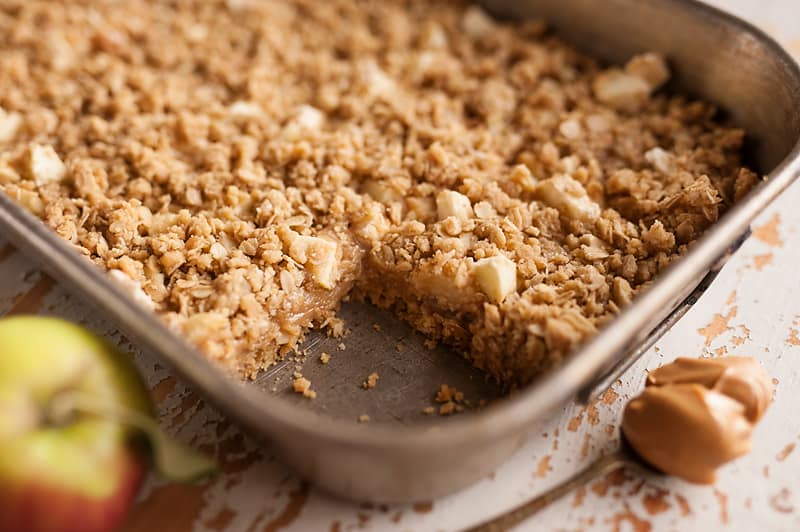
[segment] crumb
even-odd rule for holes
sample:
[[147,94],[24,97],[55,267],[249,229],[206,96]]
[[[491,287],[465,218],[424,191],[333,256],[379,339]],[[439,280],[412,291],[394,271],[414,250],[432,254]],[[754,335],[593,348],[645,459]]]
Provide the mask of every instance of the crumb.
[[296,374],[292,384],[293,390],[296,393],[302,394],[306,398],[312,399],[316,398],[317,395],[315,391],[311,390],[311,382],[307,379],[303,377]]
[[424,342],[424,346],[429,350],[433,350],[438,346],[438,342],[436,340],[432,339],[426,339]]
[[431,415],[435,413],[435,408],[431,406],[429,406],[422,409],[422,413],[426,415]]
[[321,363],[324,364],[328,364],[331,359],[331,355],[325,352],[324,352],[322,353],[321,353],[319,358]]
[[380,332],[382,329],[380,324],[376,323],[374,325],[373,323],[373,328],[376,332]]
[[463,412],[466,407],[470,407],[470,403],[465,397],[464,393],[446,384],[442,384],[436,394],[435,401],[440,404],[439,413],[444,416]]
[[379,379],[379,374],[373,371],[362,384],[361,387],[364,389],[371,389],[375,387]]
[[361,423],[366,423],[370,421],[370,416],[366,414],[363,414],[358,417],[358,422]]
[[329,317],[323,325],[326,329],[326,333],[328,337],[340,338],[344,336],[346,332],[345,327],[344,321],[337,317]]
[[341,342],[337,345],[337,349],[340,351],[344,351],[346,350],[346,346],[345,343]]
[[395,347],[397,352],[402,352],[406,349],[404,345],[401,341],[397,343]]
[[448,401],[440,406],[439,411],[440,416],[447,416],[453,414],[456,410],[456,405],[453,401]]
[[462,401],[464,397],[464,394],[455,388],[451,388],[448,384],[441,384],[440,388],[437,392],[435,400],[440,403],[444,403],[453,401],[458,402]]

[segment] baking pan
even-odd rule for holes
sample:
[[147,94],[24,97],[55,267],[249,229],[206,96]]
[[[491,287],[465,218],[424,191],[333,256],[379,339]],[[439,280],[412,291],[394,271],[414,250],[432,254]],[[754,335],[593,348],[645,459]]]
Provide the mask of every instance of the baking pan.
[[[539,16],[549,21],[558,33],[590,54],[617,63],[641,51],[659,51],[668,58],[674,73],[674,87],[716,103],[748,132],[753,166],[769,177],[714,225],[683,258],[669,267],[651,287],[595,337],[561,365],[515,395],[495,402],[486,408],[447,419],[419,414],[441,382],[457,386],[473,398],[498,396],[500,392],[457,356],[442,350],[430,352],[422,346],[422,339],[389,315],[363,305],[347,303],[341,312],[352,333],[340,341],[313,332],[304,347],[313,356],[325,350],[334,355],[330,365],[306,364],[305,372],[320,395],[316,401],[302,400],[288,391],[293,360],[277,365],[254,382],[237,382],[213,367],[179,337],[169,331],[155,315],[137,305],[103,273],[5,196],[0,194],[0,224],[4,236],[37,261],[58,280],[102,309],[125,333],[184,378],[207,399],[255,435],[269,440],[287,463],[312,482],[333,493],[362,501],[391,502],[428,499],[452,492],[484,476],[517,449],[529,431],[555,409],[575,397],[586,399],[608,384],[676,321],[706,288],[728,255],[747,234],[751,220],[800,175],[800,72],[791,57],[767,36],[743,21],[691,0],[608,0],[600,5],[594,0],[488,0],[484,7],[501,17]],[[381,385],[366,394],[358,388],[361,381],[373,370],[381,374]],[[357,424],[359,414],[370,414],[371,423]]]

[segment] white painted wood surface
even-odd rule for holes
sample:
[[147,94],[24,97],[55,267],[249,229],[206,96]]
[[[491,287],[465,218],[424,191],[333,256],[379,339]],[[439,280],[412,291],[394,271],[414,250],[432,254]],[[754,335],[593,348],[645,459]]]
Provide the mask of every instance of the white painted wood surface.
[[[539,428],[529,442],[506,464],[489,477],[458,494],[430,503],[398,507],[367,507],[337,501],[305,485],[265,449],[259,448],[151,359],[137,351],[108,323],[58,286],[41,277],[29,261],[0,243],[0,309],[61,315],[86,324],[120,342],[132,352],[153,390],[166,429],[220,457],[225,473],[210,483],[194,486],[169,485],[150,479],[124,530],[131,531],[157,530],[230,531],[376,530],[419,531],[456,530],[516,505],[569,475],[618,444],[617,422],[624,402],[641,388],[646,368],[654,368],[678,356],[697,356],[704,353],[753,355],[759,357],[777,382],[776,399],[755,433],[753,453],[722,469],[715,487],[702,487],[663,477],[644,478],[619,475],[595,482],[545,510],[519,530],[604,530],[645,532],[649,530],[800,530],[800,449],[800,417],[798,410],[800,359],[800,285],[796,268],[800,258],[800,186],[794,186],[755,224],[756,230],[697,305],[601,401],[584,409],[572,404]],[[757,23],[800,56],[800,5],[797,0],[712,0],[715,4]]]

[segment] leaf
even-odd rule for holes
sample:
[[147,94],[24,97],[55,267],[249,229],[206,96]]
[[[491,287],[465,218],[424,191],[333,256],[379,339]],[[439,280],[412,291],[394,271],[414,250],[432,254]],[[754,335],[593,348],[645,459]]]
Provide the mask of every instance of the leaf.
[[65,419],[75,413],[88,414],[115,421],[140,431],[148,440],[154,469],[157,474],[171,481],[190,482],[212,474],[218,469],[214,460],[171,437],[162,431],[155,419],[139,411],[116,404],[103,403],[90,396],[71,392],[63,392],[53,399],[50,409],[50,418]]

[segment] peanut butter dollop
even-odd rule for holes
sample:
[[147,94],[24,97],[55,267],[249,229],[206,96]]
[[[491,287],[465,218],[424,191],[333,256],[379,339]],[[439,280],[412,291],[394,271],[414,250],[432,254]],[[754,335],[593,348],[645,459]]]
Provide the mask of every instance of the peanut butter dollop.
[[647,379],[647,389],[626,406],[621,429],[629,443],[642,458],[660,470],[696,483],[712,483],[715,479],[715,471],[719,466],[748,452],[751,446],[750,438],[754,423],[758,421],[771,401],[773,386],[767,373],[753,357],[727,357],[716,359],[697,359],[681,358],[650,373]]

